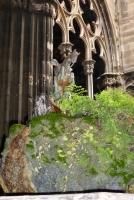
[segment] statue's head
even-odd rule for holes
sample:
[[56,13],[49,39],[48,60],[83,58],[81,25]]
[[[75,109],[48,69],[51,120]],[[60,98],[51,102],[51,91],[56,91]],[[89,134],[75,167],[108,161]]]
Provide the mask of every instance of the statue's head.
[[77,52],[76,49],[74,50],[73,51],[70,55],[70,58],[74,64],[77,60],[77,58],[80,53]]

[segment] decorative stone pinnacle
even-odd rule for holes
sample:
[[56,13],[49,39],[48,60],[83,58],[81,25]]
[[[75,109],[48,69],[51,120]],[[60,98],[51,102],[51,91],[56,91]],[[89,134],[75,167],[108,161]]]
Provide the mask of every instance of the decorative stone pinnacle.
[[66,58],[68,56],[70,55],[68,54],[72,53],[72,50],[73,44],[69,42],[65,42],[61,43],[58,47],[58,48],[60,51],[60,52],[62,59]]
[[84,68],[85,74],[92,74],[93,73],[94,65],[96,61],[92,60],[84,60],[82,63],[82,64]]

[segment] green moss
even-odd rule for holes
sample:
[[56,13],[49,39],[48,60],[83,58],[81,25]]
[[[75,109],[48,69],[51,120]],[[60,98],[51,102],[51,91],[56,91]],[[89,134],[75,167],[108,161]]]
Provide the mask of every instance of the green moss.
[[46,155],[42,154],[41,155],[41,161],[45,163],[49,163],[50,165],[51,161]]
[[26,144],[26,150],[27,152],[32,151],[34,150],[34,146],[29,144]]
[[11,126],[9,130],[9,137],[11,137],[11,138],[15,136],[25,128],[25,125],[19,124],[15,124]]
[[90,167],[89,170],[91,174],[96,176],[97,174],[98,176],[98,171],[94,168],[96,167]]
[[[41,134],[43,134],[45,138],[46,137],[55,138],[62,134],[63,133],[65,129],[64,121],[66,120],[70,120],[73,118],[63,114],[52,113],[50,114],[45,115],[41,116],[38,116],[32,119],[29,124],[31,131],[29,137],[33,137],[32,138],[36,137]],[[46,127],[49,127],[49,129],[46,129]]]
[[[37,117],[31,120],[30,123],[31,132],[29,136],[34,135],[37,144],[37,137],[41,138],[42,136],[47,142],[47,146],[49,143],[50,148],[41,154],[41,162],[48,164],[55,162],[61,163],[63,165],[70,166],[71,164],[76,165],[81,165],[84,167],[86,176],[90,175],[96,176],[102,172],[107,175],[113,177],[122,177],[123,183],[127,184],[133,177],[133,173],[128,171],[127,170],[127,160],[130,156],[134,161],[134,156],[130,152],[129,146],[128,145],[130,141],[130,136],[127,134],[120,131],[121,126],[116,126],[116,121],[113,120],[109,125],[106,120],[102,128],[101,129],[96,125],[98,121],[92,116],[83,116],[79,118],[67,116],[63,114],[52,113],[42,116]],[[32,142],[26,145],[28,151],[35,151]],[[32,154],[31,156],[33,160],[39,157],[39,151],[37,155]],[[105,113],[100,113],[101,118]],[[51,155],[53,151],[56,154]],[[113,127],[115,126],[115,132]],[[96,165],[96,161],[99,163]],[[107,127],[110,126],[110,129]],[[105,116],[105,120],[107,116]]]

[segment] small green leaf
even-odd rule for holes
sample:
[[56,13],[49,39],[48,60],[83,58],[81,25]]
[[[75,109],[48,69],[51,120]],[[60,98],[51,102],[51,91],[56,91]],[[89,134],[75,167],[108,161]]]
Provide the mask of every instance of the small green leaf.
[[67,151],[67,154],[70,155],[73,153],[71,151]]
[[57,153],[59,153],[63,152],[63,151],[59,149],[58,151],[57,149]]
[[65,141],[69,140],[68,139],[67,136],[64,136],[63,139]]
[[114,151],[112,150],[110,150],[109,153],[111,155],[113,155]]
[[77,131],[81,128],[78,127],[73,128]]
[[93,130],[93,126],[88,127],[91,129],[89,130]]

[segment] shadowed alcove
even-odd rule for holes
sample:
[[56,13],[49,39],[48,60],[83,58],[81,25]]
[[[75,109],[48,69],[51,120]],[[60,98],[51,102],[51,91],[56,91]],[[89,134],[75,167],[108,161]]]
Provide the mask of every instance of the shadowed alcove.
[[81,86],[86,89],[86,76],[84,74],[84,70],[82,64],[82,63],[85,59],[85,48],[84,43],[80,37],[79,38],[80,33],[80,29],[78,24],[76,20],[76,19],[73,20],[73,24],[75,31],[75,33],[72,33],[70,30],[70,42],[74,45],[73,48],[74,49],[76,49],[79,53],[80,51],[80,55],[78,57],[77,61],[73,66],[73,70],[75,78],[75,81],[76,85]]
[[92,59],[96,61],[96,62],[94,66],[93,81],[93,86],[94,94],[98,93],[100,92],[98,88],[97,87],[96,79],[102,75],[104,72],[105,74],[105,64],[103,60],[100,56],[100,46],[98,41],[96,39],[95,44],[96,53],[94,52],[92,52]]
[[60,64],[62,62],[60,52],[58,48],[58,47],[62,42],[62,33],[61,29],[59,25],[55,23],[54,27],[53,28],[53,36],[54,34],[53,41],[53,58],[56,59]]
[[84,3],[80,1],[80,6],[83,12],[82,16],[84,21],[86,25],[90,24],[91,29],[94,34],[95,32],[95,28],[94,23],[96,22],[97,18],[96,13],[92,10],[90,8],[90,4],[89,0],[84,1],[86,2],[84,5]]

